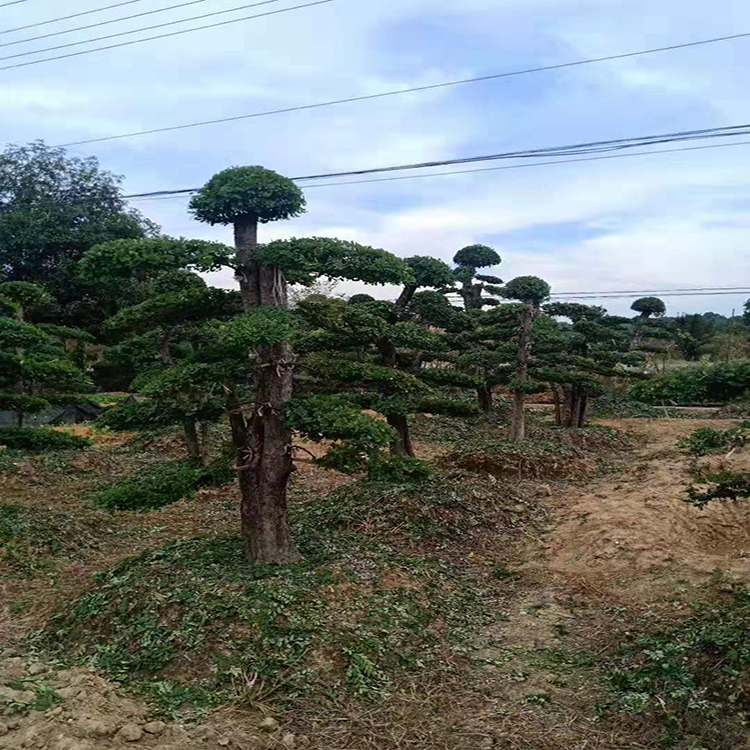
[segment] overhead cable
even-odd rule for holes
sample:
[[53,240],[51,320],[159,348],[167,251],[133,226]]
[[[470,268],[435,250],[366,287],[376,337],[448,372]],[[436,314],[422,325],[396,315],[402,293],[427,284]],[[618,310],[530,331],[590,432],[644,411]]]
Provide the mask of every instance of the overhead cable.
[[[334,2],[334,0],[315,0],[317,1],[280,9],[196,27],[143,38],[101,47],[23,62],[1,67],[0,71],[14,69],[88,54],[96,52],[114,49],[150,41],[168,38],[206,29],[216,28],[248,20],[275,15],[310,7],[318,6]],[[279,0],[264,0],[247,7],[255,7],[281,1]],[[122,36],[119,34],[111,36]]]
[[317,103],[280,108],[220,118],[198,121],[76,141],[59,145],[67,147],[174,131],[264,117],[366,101],[489,81],[567,68],[664,52],[750,37],[750,31],[733,35],[716,37],[666,46],[651,48],[595,58],[590,58],[487,75],[407,88],[386,91],[374,94],[335,99]]
[[[56,37],[103,26],[169,11],[206,2],[206,0],[191,0],[188,2],[183,2],[178,4],[126,16],[119,17],[86,25],[26,38],[16,40],[0,44],[0,48],[33,42],[48,38]],[[94,40],[87,40],[79,43],[80,44],[86,43]],[[41,50],[37,52],[42,52],[47,50]],[[34,52],[27,54],[34,54]]]

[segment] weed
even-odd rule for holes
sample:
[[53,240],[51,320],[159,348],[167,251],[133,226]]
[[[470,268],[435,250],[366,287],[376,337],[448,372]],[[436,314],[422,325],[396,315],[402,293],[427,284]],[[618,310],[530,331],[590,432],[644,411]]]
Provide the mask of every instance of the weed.
[[621,649],[608,674],[609,685],[616,695],[615,704],[622,712],[639,715],[647,725],[655,723],[663,729],[661,740],[666,746],[674,746],[688,736],[715,750],[730,750],[740,746],[750,714],[750,593],[746,588],[736,588],[731,600],[720,603],[697,605],[694,614],[674,627],[637,637]]

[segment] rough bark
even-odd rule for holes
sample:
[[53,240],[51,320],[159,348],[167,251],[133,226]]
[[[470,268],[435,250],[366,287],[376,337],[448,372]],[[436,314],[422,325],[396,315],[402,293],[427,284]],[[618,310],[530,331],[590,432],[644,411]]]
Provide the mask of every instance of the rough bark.
[[196,420],[192,416],[183,420],[183,428],[189,459],[192,461],[200,462],[202,458],[200,443],[197,430]]
[[[518,355],[515,378],[521,384],[525,384],[528,379],[528,365],[531,349],[531,330],[536,312],[534,306],[530,303],[526,303],[522,322],[519,330]],[[514,393],[510,433],[510,439],[515,442],[525,439],[525,392],[517,389]]]
[[418,284],[409,284],[404,287],[396,302],[399,316],[400,316],[411,301],[418,288]]
[[561,397],[559,388],[556,384],[552,384],[551,388],[553,395],[554,404],[555,412],[555,422],[556,426],[560,427],[563,423],[562,410]]
[[208,465],[210,458],[209,436],[210,426],[209,422],[203,421],[199,423],[200,434],[199,432],[200,442],[200,456],[201,462],[204,466]]
[[493,405],[493,398],[492,389],[484,383],[476,388],[478,398],[478,402],[480,410],[485,413],[490,413]]
[[[261,346],[255,353],[255,401],[250,416],[246,419],[235,397],[231,395],[230,421],[235,449],[237,454],[239,483],[241,492],[241,526],[245,556],[248,561],[285,564],[301,559],[289,529],[286,494],[289,478],[294,469],[292,458],[291,433],[284,422],[283,409],[292,396],[293,353],[290,344],[283,342],[272,346]],[[259,265],[253,259],[257,245],[257,221],[251,216],[235,222],[236,271],[245,310],[249,311],[258,306],[288,307],[287,283],[280,269]]]
[[410,429],[407,417],[402,415],[388,415],[387,420],[388,424],[395,429],[398,434],[397,439],[392,442],[390,448],[390,454],[397,456],[415,457],[411,438]]

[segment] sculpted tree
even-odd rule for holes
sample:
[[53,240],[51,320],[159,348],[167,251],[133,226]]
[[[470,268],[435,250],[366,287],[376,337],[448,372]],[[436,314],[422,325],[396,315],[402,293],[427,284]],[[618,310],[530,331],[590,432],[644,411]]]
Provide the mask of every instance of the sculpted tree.
[[527,393],[538,390],[537,384],[532,382],[529,377],[529,363],[532,347],[532,330],[534,322],[541,312],[541,305],[550,295],[550,286],[540,278],[532,276],[522,276],[514,279],[507,283],[503,290],[503,297],[520,301],[524,305],[516,338],[517,352],[515,374],[510,384],[510,388],[514,395],[510,434],[510,439],[514,441],[524,440],[525,435],[525,398]]
[[413,274],[414,280],[405,285],[396,302],[399,314],[402,315],[420,288],[443,289],[452,287],[455,281],[454,274],[448,265],[442,261],[428,256],[414,256],[404,260]]
[[603,378],[612,377],[637,378],[637,371],[630,369],[643,363],[643,355],[632,350],[633,334],[629,319],[610,315],[601,307],[571,302],[553,302],[544,306],[544,313],[555,318],[567,318],[573,324],[550,335],[546,355],[536,376],[554,385],[562,386],[567,396],[567,415],[561,420],[566,427],[579,428],[585,426],[590,399],[604,393]]
[[502,262],[499,254],[491,248],[480,244],[475,244],[463,248],[456,253],[453,260],[457,267],[454,271],[454,278],[462,285],[458,292],[463,299],[466,310],[480,310],[485,306],[498,304],[497,300],[490,297],[482,297],[485,291],[496,296],[500,291],[497,285],[504,283],[499,277],[481,274],[477,274],[477,269],[498,265]]
[[26,282],[7,282],[0,285],[0,411],[15,412],[18,427],[22,427],[25,415],[41,413],[53,402],[65,401],[68,394],[77,394],[92,390],[92,385],[82,370],[73,363],[64,346],[69,339],[86,339],[86,334],[71,328],[37,326],[25,321],[27,308],[44,301],[49,297],[42,287]]
[[[246,558],[251,561],[287,563],[300,558],[288,527],[286,488],[293,469],[290,431],[284,419],[284,410],[292,395],[293,354],[289,342],[282,340],[257,348],[255,366],[255,403],[247,419],[238,406],[230,416],[238,463],[240,488],[242,496],[241,516]],[[305,200],[301,190],[290,180],[259,166],[229,168],[215,175],[191,200],[190,210],[199,221],[211,224],[234,225],[235,252],[234,267],[245,311],[250,312],[261,306],[283,309],[288,307],[287,281],[278,267],[260,263],[256,256],[258,244],[258,224],[293,218],[305,211]]]

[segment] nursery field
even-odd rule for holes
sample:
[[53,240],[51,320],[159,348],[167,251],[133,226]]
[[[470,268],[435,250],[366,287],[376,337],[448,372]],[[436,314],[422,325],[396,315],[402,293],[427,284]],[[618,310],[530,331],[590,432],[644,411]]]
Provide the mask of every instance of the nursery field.
[[[130,746],[177,748],[224,747],[395,748],[738,748],[747,746],[746,713],[750,705],[748,613],[750,606],[750,505],[717,501],[700,508],[685,501],[687,486],[700,487],[706,472],[741,472],[750,468],[750,453],[711,446],[730,440],[740,421],[703,414],[700,419],[649,417],[598,420],[581,430],[558,429],[545,406],[528,415],[529,438],[520,445],[506,440],[508,408],[500,401],[488,417],[417,416],[411,428],[415,454],[433,468],[430,476],[396,481],[343,474],[315,463],[326,446],[295,438],[297,466],[290,488],[290,518],[304,560],[288,566],[248,565],[242,557],[235,483],[215,480],[156,510],[113,510],[102,503],[108,489],[180,463],[184,449],[178,432],[120,432],[84,425],[58,429],[90,438],[89,447],[35,452],[9,448],[0,452],[0,645],[0,747],[83,750]],[[209,439],[220,444],[229,427],[219,422]]]

